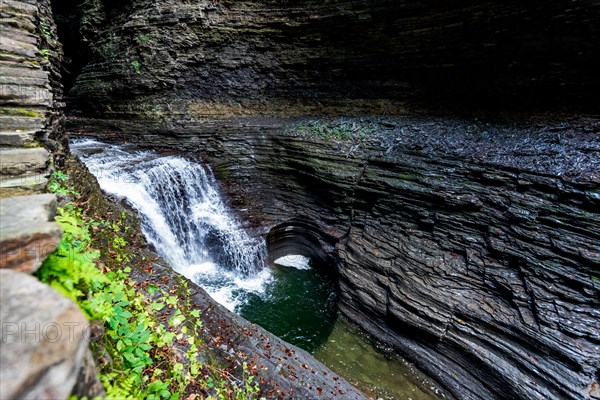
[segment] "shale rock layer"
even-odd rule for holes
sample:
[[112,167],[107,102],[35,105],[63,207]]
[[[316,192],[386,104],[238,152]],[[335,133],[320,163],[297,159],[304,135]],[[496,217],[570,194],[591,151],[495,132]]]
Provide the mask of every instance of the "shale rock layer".
[[457,103],[476,104],[501,102],[508,99],[515,104],[589,105],[598,103],[600,49],[596,44],[600,37],[600,6],[597,1],[581,0],[542,2],[507,1],[500,3],[486,1],[340,0],[323,2],[308,0],[290,2],[279,0],[227,1],[206,1],[138,0],[130,2],[91,0],[78,7],[73,0],[56,2],[67,48],[74,48],[68,56],[76,62],[65,67],[73,73],[81,70],[71,94],[81,109],[107,114],[143,113],[153,116],[157,108],[165,111],[200,115],[261,113],[295,115],[310,112],[323,113],[337,111],[395,114],[416,103],[423,105],[439,101],[448,106]]

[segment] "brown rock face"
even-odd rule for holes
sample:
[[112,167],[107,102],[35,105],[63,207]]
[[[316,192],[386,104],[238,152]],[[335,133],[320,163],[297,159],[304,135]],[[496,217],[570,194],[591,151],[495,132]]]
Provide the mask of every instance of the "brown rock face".
[[[133,3],[93,0],[78,8],[63,2],[56,2],[69,46],[74,47],[72,59],[83,68],[71,93],[79,106],[88,111],[119,114],[142,114],[152,117],[159,111],[167,117],[173,113],[204,115],[262,113],[285,115],[342,111],[385,114],[397,113],[416,104],[431,106],[437,102],[450,107],[457,104],[480,106],[488,103],[510,108],[526,104],[583,105],[598,104],[595,94],[600,87],[599,71],[600,5],[589,0],[542,2],[511,1],[499,3],[481,1],[341,0],[322,2],[307,0],[291,2],[277,0],[189,2],[140,0]],[[83,37],[72,37],[78,30]]]
[[60,227],[52,221],[56,212],[56,197],[50,193],[41,195],[19,196],[0,200],[0,218],[1,222],[0,243],[0,268],[8,268],[27,273],[35,273],[42,263],[56,248],[61,238],[62,232]]

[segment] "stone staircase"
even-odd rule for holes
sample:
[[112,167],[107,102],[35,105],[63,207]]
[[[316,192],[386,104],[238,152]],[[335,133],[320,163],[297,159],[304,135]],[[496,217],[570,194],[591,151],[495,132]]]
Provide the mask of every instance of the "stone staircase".
[[60,50],[48,0],[0,0],[0,317],[2,332],[0,344],[0,398],[65,399],[72,393],[84,365],[94,366],[86,341],[87,320],[77,305],[31,275],[56,248],[61,238],[61,228],[53,221],[57,204],[55,195],[45,193],[55,156],[61,149],[62,119],[61,89],[57,67]]
[[40,6],[40,2],[33,0],[18,1],[12,0],[0,0],[0,167],[0,197],[37,193],[43,191],[47,184],[51,163],[51,155],[47,148],[56,147],[50,138],[53,127],[52,121],[57,104],[54,98],[51,57],[55,55],[56,44],[52,45],[51,21]]

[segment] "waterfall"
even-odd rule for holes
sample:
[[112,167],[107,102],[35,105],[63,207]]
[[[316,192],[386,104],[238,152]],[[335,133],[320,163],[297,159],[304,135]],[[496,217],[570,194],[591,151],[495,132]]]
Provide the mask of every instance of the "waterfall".
[[179,156],[162,156],[153,151],[137,151],[126,145],[111,145],[89,139],[78,139],[71,142],[72,152],[80,158],[97,179],[102,190],[111,195],[124,199],[137,210],[141,219],[143,232],[148,242],[152,244],[160,255],[168,261],[175,270],[204,287],[216,300],[232,310],[242,302],[245,292],[262,293],[265,285],[271,278],[270,269],[264,268],[266,251],[264,242],[250,237],[228,210],[219,194],[215,180],[209,168]]

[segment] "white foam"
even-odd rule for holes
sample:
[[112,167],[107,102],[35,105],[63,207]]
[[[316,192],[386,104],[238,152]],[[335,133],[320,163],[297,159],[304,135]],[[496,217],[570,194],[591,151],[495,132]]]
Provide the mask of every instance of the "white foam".
[[214,275],[218,274],[218,267],[216,263],[210,262],[206,262],[198,264],[191,264],[181,272],[187,277],[193,277],[197,274],[206,275]]
[[260,294],[264,293],[266,285],[272,281],[273,277],[271,269],[265,268],[258,273],[254,275],[243,277],[236,276],[233,282],[238,287],[248,292],[251,292],[256,294]]
[[286,255],[288,256],[281,257],[274,261],[274,263],[281,266],[294,268],[302,270],[306,270],[311,269],[310,262],[310,258],[300,255]]
[[243,301],[245,293],[261,294],[272,277],[270,269],[264,269],[265,241],[259,241],[249,236],[231,214],[219,195],[214,177],[208,168],[185,158],[174,156],[162,157],[151,151],[136,151],[125,145],[110,145],[91,139],[73,140],[72,148],[96,177],[103,190],[119,198],[124,198],[139,211],[142,221],[142,230],[147,239],[170,264],[174,269],[203,286],[214,299],[232,311]]
[[233,287],[228,286],[217,289],[207,289],[207,293],[216,301],[231,311],[235,311],[235,309],[239,302],[233,298]]

